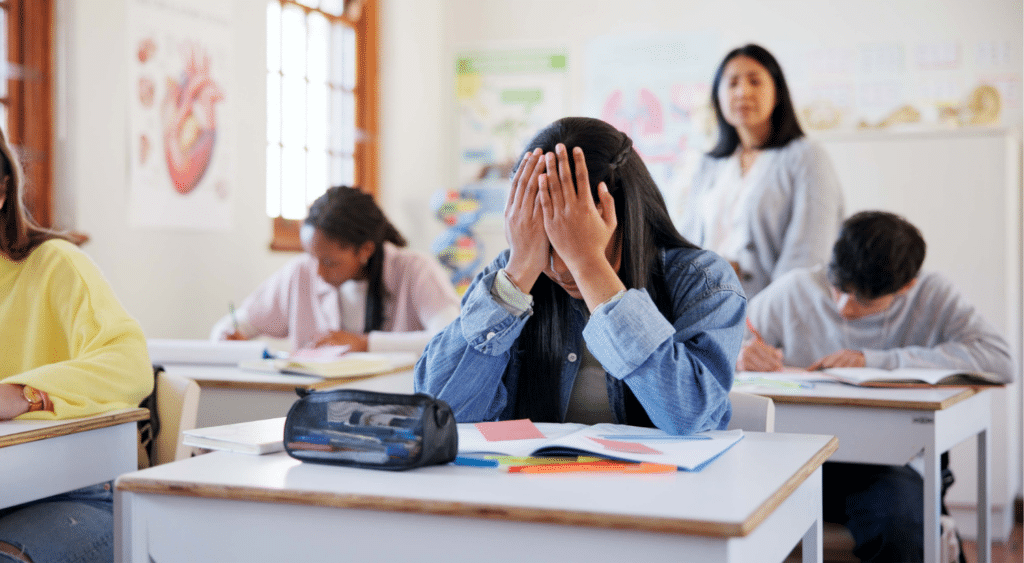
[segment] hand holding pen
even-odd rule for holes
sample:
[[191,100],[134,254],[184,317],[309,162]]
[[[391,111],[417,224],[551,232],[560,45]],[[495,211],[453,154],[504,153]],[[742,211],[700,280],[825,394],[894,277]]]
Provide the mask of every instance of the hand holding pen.
[[236,311],[233,302],[229,302],[228,306],[234,332],[225,336],[225,340],[247,340],[247,338],[241,333]]
[[771,346],[766,343],[761,335],[747,318],[747,326],[753,337],[742,346],[737,362],[737,371],[744,371],[769,372],[782,370],[784,366],[783,361],[784,355],[782,350]]

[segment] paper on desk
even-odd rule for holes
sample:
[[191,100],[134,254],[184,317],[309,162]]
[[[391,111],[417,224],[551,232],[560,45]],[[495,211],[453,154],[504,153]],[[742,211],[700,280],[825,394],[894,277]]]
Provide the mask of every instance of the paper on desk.
[[[509,440],[498,442],[488,441],[474,424],[459,424],[459,454],[490,453],[513,456],[553,455],[564,456],[595,455],[611,459],[677,465],[681,470],[698,471],[731,447],[743,437],[742,430],[722,431],[710,431],[698,434],[709,438],[696,440],[692,439],[665,440],[666,433],[658,429],[604,423],[595,425],[544,423],[536,423],[537,428],[544,434],[544,438]],[[649,435],[653,436],[647,447],[657,453],[626,452],[617,444],[614,449],[595,442],[592,437],[607,440],[616,434],[629,437],[620,441],[644,444],[644,440],[638,436]]]

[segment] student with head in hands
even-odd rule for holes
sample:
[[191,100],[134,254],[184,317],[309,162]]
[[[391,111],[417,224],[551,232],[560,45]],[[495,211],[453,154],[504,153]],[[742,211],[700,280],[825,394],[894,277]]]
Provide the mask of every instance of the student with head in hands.
[[398,351],[421,352],[428,339],[458,316],[458,297],[445,273],[436,260],[422,253],[405,248],[406,240],[390,222],[370,195],[351,187],[340,186],[331,188],[313,202],[301,231],[306,254],[293,260],[260,285],[234,313],[219,320],[211,332],[211,339],[248,339],[263,335],[275,338],[288,338],[293,350],[331,345],[348,345],[349,350],[377,352]]
[[771,53],[757,45],[750,44],[730,51],[720,64],[714,76],[711,99],[718,126],[718,141],[699,163],[678,218],[679,231],[690,240],[725,257],[736,270],[749,299],[790,269],[823,263],[844,215],[842,191],[829,159],[820,145],[806,138],[800,126],[781,67]]
[[728,396],[743,329],[745,299],[733,269],[721,258],[686,241],[673,227],[662,197],[628,136],[598,119],[572,117],[558,120],[539,132],[529,144],[515,172],[505,213],[505,231],[510,246],[476,277],[466,293],[459,318],[431,340],[415,369],[416,390],[447,401],[461,422],[519,419],[555,422],[611,422],[658,427],[670,433],[683,434],[726,427],[732,413]]
[[[62,419],[86,416],[137,405],[152,391],[154,379],[142,330],[117,299],[98,267],[79,249],[60,234],[35,225],[22,202],[23,176],[18,162],[4,135],[0,130],[0,421],[15,419]],[[18,506],[0,509],[0,561],[32,561],[39,563],[62,561],[109,561],[113,559],[113,491],[109,481]]]
[[[775,371],[787,366],[812,369],[839,367],[866,367],[890,369],[907,367],[960,369],[993,373],[1006,382],[1012,381],[1013,363],[1007,342],[945,278],[934,272],[921,272],[927,246],[918,229],[898,215],[880,211],[864,211],[851,216],[843,224],[828,266],[796,269],[781,277],[751,300],[748,312],[751,335],[742,348],[737,364],[738,371]],[[856,542],[855,554],[865,561],[921,561],[923,556],[923,482],[919,473],[910,466],[897,467],[827,462],[823,474],[825,519],[848,526]],[[946,468],[943,482],[953,478]]]

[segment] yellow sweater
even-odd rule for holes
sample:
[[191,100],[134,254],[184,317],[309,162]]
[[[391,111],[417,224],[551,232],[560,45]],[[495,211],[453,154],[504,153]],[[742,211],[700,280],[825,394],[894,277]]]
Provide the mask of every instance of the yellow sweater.
[[21,415],[20,419],[55,419],[79,417],[136,405],[152,391],[154,379],[144,336],[140,326],[124,309],[96,265],[74,245],[61,240],[51,240],[42,244],[21,262],[14,262],[0,255],[0,383],[29,385],[48,393],[54,405],[54,412],[38,411]]

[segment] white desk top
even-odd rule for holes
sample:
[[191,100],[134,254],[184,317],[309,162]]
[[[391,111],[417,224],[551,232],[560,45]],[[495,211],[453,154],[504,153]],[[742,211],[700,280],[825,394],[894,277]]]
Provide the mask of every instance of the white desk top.
[[607,474],[570,474],[548,475],[509,474],[498,469],[449,465],[427,467],[405,472],[379,471],[302,463],[282,453],[260,456],[215,452],[121,476],[117,482],[117,491],[446,515],[727,537],[744,536],[752,531],[838,448],[838,441],[833,436],[747,433],[742,440],[701,472],[641,475]]
[[101,428],[149,419],[149,411],[141,408],[129,408],[76,419],[50,420],[14,420],[0,422],[0,448]]
[[772,398],[777,403],[833,404],[850,406],[894,408],[916,410],[942,410],[968,398],[986,388],[956,387],[931,387],[897,388],[863,387],[836,382],[810,379],[803,377],[788,377],[784,374],[759,374],[759,384],[748,384],[739,379],[734,383],[733,390],[756,394]]

